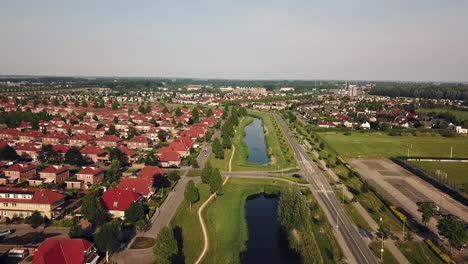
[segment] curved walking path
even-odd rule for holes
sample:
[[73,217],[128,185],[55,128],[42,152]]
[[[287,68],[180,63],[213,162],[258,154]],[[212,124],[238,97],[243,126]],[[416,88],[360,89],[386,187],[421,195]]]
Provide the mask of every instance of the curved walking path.
[[[199,264],[201,262],[205,255],[208,250],[209,244],[209,240],[205,224],[203,220],[202,213],[202,212],[205,207],[210,201],[216,197],[216,193],[213,193],[198,210],[198,216],[200,224],[201,225],[204,239],[204,246],[202,251],[195,263],[195,264]],[[232,146],[233,148],[229,163],[229,171],[231,171],[231,165],[235,150],[235,146]],[[223,183],[223,187],[227,182],[230,176],[226,176],[226,177]]]

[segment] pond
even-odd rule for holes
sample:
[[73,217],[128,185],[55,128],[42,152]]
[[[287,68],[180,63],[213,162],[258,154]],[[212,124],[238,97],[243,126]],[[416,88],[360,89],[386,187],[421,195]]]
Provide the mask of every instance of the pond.
[[277,213],[278,202],[278,198],[275,196],[256,195],[248,198],[245,206],[249,237],[247,243],[247,249],[240,257],[242,264],[252,264],[263,263],[276,264],[289,263],[287,264],[301,263],[300,256],[288,248],[289,247],[286,234],[282,231]]
[[267,146],[263,129],[262,121],[256,117],[249,125],[245,127],[245,135],[243,139],[246,144],[248,148],[248,156],[247,161],[251,163],[260,164],[264,164],[269,163],[270,159],[269,161]]

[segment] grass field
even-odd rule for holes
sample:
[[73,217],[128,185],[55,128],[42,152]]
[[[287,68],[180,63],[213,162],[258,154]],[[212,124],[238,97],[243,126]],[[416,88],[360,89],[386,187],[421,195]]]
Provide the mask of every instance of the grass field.
[[[270,113],[260,112],[250,112],[252,116],[248,116],[241,119],[239,124],[236,129],[236,133],[232,140],[232,143],[235,147],[234,156],[232,162],[232,171],[248,171],[265,170],[274,171],[296,167],[295,160],[290,146],[281,130],[278,129],[276,122]],[[260,165],[247,162],[248,151],[248,147],[243,140],[245,133],[244,128],[253,121],[254,117],[260,118],[265,129],[265,138],[271,162],[264,165]],[[216,159],[212,153],[209,157],[209,160],[212,165],[223,171],[228,171],[229,167],[229,160],[232,154],[232,150],[225,150],[225,156],[223,160]]]
[[[224,188],[224,195],[219,196],[206,207],[203,213],[205,222],[207,226],[210,243],[209,249],[202,263],[239,263],[239,254],[245,250],[245,244],[248,238],[247,224],[245,218],[245,203],[248,196],[269,190],[282,189],[290,184],[281,181],[273,180],[230,178]],[[209,193],[207,185],[203,184],[198,184],[201,196],[201,200],[192,206],[192,211],[189,210],[189,205],[184,200],[171,224],[173,227],[180,228],[182,232],[183,242],[182,252],[175,263],[194,263],[203,248],[203,239],[201,230],[197,215],[197,211],[199,207],[208,197]],[[331,252],[338,255],[341,259],[341,251],[333,235],[332,227],[327,223],[319,225],[313,225],[313,231],[318,242],[325,263],[335,263]],[[313,196],[309,195],[307,199],[313,199]]]
[[197,212],[199,208],[208,198],[210,194],[208,185],[204,184],[198,184],[200,199],[197,203],[193,204],[191,211],[189,204],[184,200],[178,210],[174,218],[171,223],[171,226],[177,230],[181,230],[183,242],[182,250],[177,259],[176,263],[194,263],[203,249],[203,237],[202,232],[198,218]]
[[381,133],[360,133],[354,132],[349,137],[340,132],[321,132],[319,134],[322,139],[341,155],[345,157],[380,158],[386,158],[398,156],[407,156],[409,144],[410,148],[410,156],[443,157],[450,157],[450,147],[453,146],[453,157],[468,157],[468,138],[464,137],[449,138],[441,137],[426,137],[404,136],[391,136]]
[[451,162],[429,161],[411,161],[411,163],[418,167],[422,168],[435,174],[437,173],[437,169],[441,171],[440,174],[443,175],[447,174],[447,178],[445,180],[442,176],[443,181],[449,182],[448,183],[453,186],[457,186],[463,193],[468,193],[468,162]]
[[441,108],[429,109],[431,108],[420,108],[422,109],[417,109],[416,112],[421,113],[437,112],[435,113],[443,112],[447,112],[452,114],[458,119],[468,120],[468,111],[462,111],[449,109]]
[[403,253],[410,263],[419,264],[443,264],[444,262],[423,242],[419,242],[413,241],[415,242],[400,242],[396,243],[401,252]]

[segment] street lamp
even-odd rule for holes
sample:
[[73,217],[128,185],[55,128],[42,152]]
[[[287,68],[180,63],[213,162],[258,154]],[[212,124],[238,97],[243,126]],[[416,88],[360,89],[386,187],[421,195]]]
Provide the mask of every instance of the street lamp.
[[381,239],[381,247],[380,252],[381,250],[381,256],[380,258],[382,263],[383,263],[383,259],[384,247],[384,237],[383,226],[383,222],[382,224],[383,219],[384,218],[380,217],[380,227],[382,236]]

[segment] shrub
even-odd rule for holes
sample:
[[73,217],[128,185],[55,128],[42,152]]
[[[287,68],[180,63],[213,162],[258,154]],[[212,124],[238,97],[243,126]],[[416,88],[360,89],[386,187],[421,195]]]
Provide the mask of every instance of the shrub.
[[429,239],[425,239],[424,241],[431,249],[435,253],[446,263],[449,264],[456,264],[456,262],[454,261],[438,247],[430,240]]

